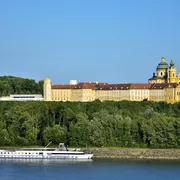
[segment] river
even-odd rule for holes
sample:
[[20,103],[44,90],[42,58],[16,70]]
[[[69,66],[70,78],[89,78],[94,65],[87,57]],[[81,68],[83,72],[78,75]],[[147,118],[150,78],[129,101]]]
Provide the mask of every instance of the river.
[[57,161],[49,160],[8,160],[0,159],[0,180],[62,180],[137,180],[180,180],[180,161],[174,160],[167,160],[169,161],[161,160],[133,160],[103,159],[98,159],[90,161],[63,161],[55,160]]

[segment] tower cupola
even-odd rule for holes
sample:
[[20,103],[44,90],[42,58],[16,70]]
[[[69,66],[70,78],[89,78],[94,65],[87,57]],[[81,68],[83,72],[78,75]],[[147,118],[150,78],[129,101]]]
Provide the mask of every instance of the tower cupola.
[[175,65],[173,59],[172,61],[171,59],[170,66],[174,66]]
[[168,71],[168,83],[174,83],[178,81],[176,81],[177,79],[177,71],[174,63],[173,60],[171,60],[170,65]]

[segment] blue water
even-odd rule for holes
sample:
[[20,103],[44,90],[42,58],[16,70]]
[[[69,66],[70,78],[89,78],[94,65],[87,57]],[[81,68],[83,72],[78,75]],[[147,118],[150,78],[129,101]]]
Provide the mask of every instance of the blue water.
[[142,180],[180,180],[180,161],[173,161],[151,160],[97,160],[80,162],[76,161],[68,161],[36,160],[4,160],[0,159],[0,180],[62,180],[115,180],[129,180],[133,179]]

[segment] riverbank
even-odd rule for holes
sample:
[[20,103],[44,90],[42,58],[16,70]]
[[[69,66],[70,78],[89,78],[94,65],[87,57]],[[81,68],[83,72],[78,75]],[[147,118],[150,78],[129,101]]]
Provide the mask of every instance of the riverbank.
[[[180,149],[150,149],[126,148],[119,148],[115,147],[111,148],[104,147],[102,148],[97,148],[93,147],[95,148],[69,148],[69,150],[73,150],[82,151],[86,153],[93,153],[94,155],[93,157],[94,159],[99,158],[104,159],[108,158],[121,159],[153,159],[176,160],[180,160]],[[37,146],[33,145],[35,146],[1,146],[0,149],[4,149],[3,148],[7,149],[16,148],[44,148],[44,146]],[[53,146],[52,148],[57,148],[57,146]]]
[[89,148],[88,150],[82,149],[86,152],[90,152],[94,154],[94,158],[124,158],[131,159],[129,158],[138,159],[180,159],[180,149],[137,149],[121,148],[123,149],[117,148]]

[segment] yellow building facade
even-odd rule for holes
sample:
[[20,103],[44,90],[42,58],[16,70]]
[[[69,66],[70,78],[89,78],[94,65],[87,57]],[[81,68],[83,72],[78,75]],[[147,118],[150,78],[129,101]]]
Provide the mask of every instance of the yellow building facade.
[[153,73],[153,77],[148,80],[148,83],[144,84],[134,84],[130,83],[126,84],[113,84],[94,82],[84,82],[78,83],[73,79],[70,84],[62,84],[52,85],[51,81],[48,77],[44,81],[44,101],[78,101],[85,102],[97,100],[104,101],[108,100],[117,101],[127,100],[132,101],[141,101],[145,100],[154,101],[164,101],[168,103],[173,103],[180,102],[180,77],[177,72],[174,62],[172,60],[168,66],[164,57],[163,57],[158,65],[156,69],[156,73],[157,74]]
[[164,57],[162,57],[161,60],[156,69],[156,73],[157,74],[153,73],[153,77],[151,77],[148,81],[148,83],[152,83],[150,84],[157,83],[175,83],[180,84],[180,76],[178,73],[177,75],[177,70],[175,65],[172,59],[169,65],[168,65]]

